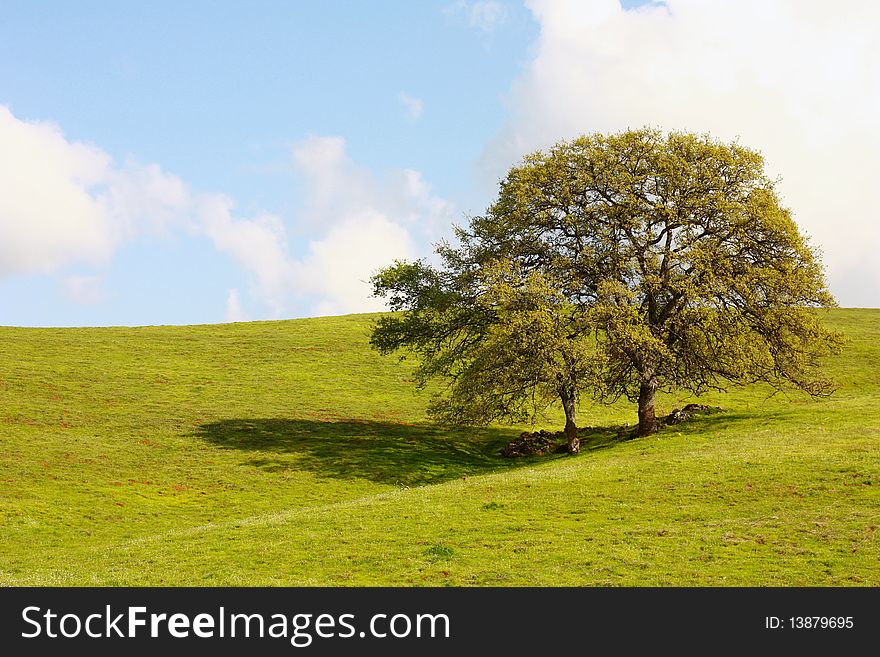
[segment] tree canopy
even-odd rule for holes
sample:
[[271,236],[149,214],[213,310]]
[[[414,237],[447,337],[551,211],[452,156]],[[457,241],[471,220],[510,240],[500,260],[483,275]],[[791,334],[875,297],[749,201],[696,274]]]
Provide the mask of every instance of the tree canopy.
[[388,299],[391,310],[403,311],[378,320],[371,343],[385,354],[407,346],[420,357],[420,381],[438,376],[448,380],[447,392],[432,409],[443,419],[456,422],[522,421],[558,398],[565,410],[569,452],[577,452],[576,405],[584,395],[605,403],[624,397],[638,403],[639,435],[657,430],[653,399],[659,390],[686,390],[697,394],[731,385],[763,381],[779,389],[793,386],[815,396],[830,394],[834,386],[820,372],[820,358],[839,349],[841,337],[825,329],[814,309],[834,306],[817,252],[803,237],[765,172],[761,154],[737,144],[717,142],[708,136],[646,129],[609,135],[588,135],[527,156],[501,183],[498,197],[483,216],[471,217],[468,228],[456,228],[457,243],[438,245],[439,265],[398,262],[373,277],[374,293]]

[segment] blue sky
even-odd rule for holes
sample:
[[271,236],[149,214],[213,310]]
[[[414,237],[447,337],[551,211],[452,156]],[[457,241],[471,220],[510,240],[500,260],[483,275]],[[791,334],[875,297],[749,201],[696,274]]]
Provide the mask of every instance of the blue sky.
[[[783,175],[785,197],[801,224],[825,252],[832,288],[844,305],[880,306],[878,268],[873,258],[878,204],[857,190],[874,157],[878,95],[855,92],[877,82],[877,51],[870,36],[878,18],[870,3],[856,4],[828,20],[818,2],[745,3],[732,15],[728,3],[584,1],[292,2],[6,2],[0,10],[0,188],[7,200],[0,200],[0,325],[182,324],[334,314],[378,309],[362,281],[376,268],[396,257],[419,257],[469,213],[478,213],[491,201],[498,178],[524,153],[579,133],[646,125],[708,131],[762,148],[771,170]],[[816,192],[818,181],[853,187],[845,202],[832,204]],[[755,39],[746,53],[734,36],[744,28]]]

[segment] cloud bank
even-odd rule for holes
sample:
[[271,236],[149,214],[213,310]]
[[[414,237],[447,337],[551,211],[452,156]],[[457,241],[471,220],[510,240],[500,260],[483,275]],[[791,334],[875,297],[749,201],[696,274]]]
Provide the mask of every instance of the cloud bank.
[[[216,249],[233,260],[250,277],[249,296],[273,318],[296,313],[295,308],[306,308],[308,314],[331,314],[382,310],[384,304],[371,297],[367,281],[374,271],[398,258],[418,256],[417,245],[441,235],[452,220],[452,205],[434,195],[420,174],[410,169],[391,171],[379,178],[350,160],[341,137],[312,137],[298,144],[291,155],[299,175],[306,179],[307,199],[301,212],[289,220],[268,212],[245,218],[235,212],[235,200],[223,194],[190,191],[188,184],[157,166],[128,161],[119,166],[99,147],[66,139],[59,127],[49,122],[29,122],[18,119],[6,107],[0,106],[0,254],[0,276],[60,272],[72,265],[104,267],[123,243],[144,235],[185,231],[210,240]],[[69,275],[60,282],[65,298],[80,304],[96,304],[106,299],[100,275]],[[247,319],[238,289],[229,291],[225,311],[227,322]],[[293,249],[289,235],[298,236]]]
[[880,169],[880,65],[880,4],[870,1],[844,0],[833,4],[810,0],[672,0],[627,11],[615,0],[528,0],[527,4],[541,28],[532,59],[514,83],[507,98],[511,119],[487,147],[481,165],[484,175],[494,182],[525,153],[582,133],[651,126],[707,133],[762,150],[771,176],[781,176],[780,191],[801,227],[823,251],[832,288],[842,305],[880,305],[880,260],[873,255],[880,249],[880,197],[875,192],[875,175]]

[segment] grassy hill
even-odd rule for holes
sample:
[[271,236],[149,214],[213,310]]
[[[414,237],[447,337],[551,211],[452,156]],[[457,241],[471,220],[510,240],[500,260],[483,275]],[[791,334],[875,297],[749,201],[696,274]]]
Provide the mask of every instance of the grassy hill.
[[[774,395],[761,386],[704,398],[727,411],[633,441],[587,443],[581,455],[505,460],[497,450],[522,428],[449,431],[424,423],[425,396],[413,391],[410,366],[368,350],[369,315],[211,326],[66,329],[0,328],[0,585],[880,585],[880,310],[837,310],[826,320],[851,338],[844,353],[827,363],[841,387],[829,401]],[[581,407],[582,422],[600,427],[635,421],[635,408],[625,404],[610,408]],[[657,402],[661,414],[687,401],[666,397]],[[558,416],[541,426],[562,425]]]

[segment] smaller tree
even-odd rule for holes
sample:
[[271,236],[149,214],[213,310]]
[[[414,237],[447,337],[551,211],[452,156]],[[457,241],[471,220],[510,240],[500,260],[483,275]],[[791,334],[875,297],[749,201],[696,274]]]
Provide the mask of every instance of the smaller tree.
[[565,432],[569,454],[579,452],[576,417],[578,399],[589,383],[595,344],[582,312],[571,305],[548,274],[537,272],[524,273],[508,260],[498,259],[480,263],[481,258],[464,232],[460,232],[462,247],[456,250],[442,245],[438,251],[446,266],[435,269],[422,262],[398,262],[373,277],[375,294],[387,298],[391,309],[405,313],[380,317],[374,329],[370,343],[384,354],[406,347],[419,356],[418,383],[423,387],[429,379],[440,377],[449,382],[443,394],[436,399],[428,410],[438,421],[452,424],[481,425],[494,421],[517,423],[533,420],[553,402],[560,401],[566,417]]

